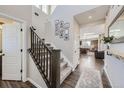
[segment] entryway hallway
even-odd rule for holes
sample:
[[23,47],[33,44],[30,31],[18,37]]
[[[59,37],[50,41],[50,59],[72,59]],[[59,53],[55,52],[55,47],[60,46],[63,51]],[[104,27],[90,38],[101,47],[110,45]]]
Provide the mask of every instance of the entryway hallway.
[[[97,83],[100,83],[101,82],[104,88],[110,88],[111,87],[107,78],[106,74],[103,69],[104,65],[104,63],[102,59],[95,59],[94,54],[95,53],[90,52],[89,53],[81,55],[80,59],[80,63],[77,67],[75,71],[71,73],[68,77],[63,83],[61,86],[63,88],[72,88],[76,87],[78,81],[81,83],[79,80],[80,77],[82,72],[85,70],[86,72],[86,69],[92,69],[96,71],[97,73],[97,71],[101,72],[99,73],[101,77],[101,81]],[[87,77],[87,79],[93,80],[93,76],[89,77]],[[94,87],[97,85],[93,85]],[[87,87],[89,86],[85,86],[83,87]],[[84,77],[86,78],[86,76]]]

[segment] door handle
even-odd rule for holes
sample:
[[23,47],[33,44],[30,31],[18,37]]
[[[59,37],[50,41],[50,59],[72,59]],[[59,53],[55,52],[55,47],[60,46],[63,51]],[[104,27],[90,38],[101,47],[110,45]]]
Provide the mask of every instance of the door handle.
[[0,56],[5,56],[5,54],[0,54]]
[[2,54],[2,56],[5,56],[5,54]]

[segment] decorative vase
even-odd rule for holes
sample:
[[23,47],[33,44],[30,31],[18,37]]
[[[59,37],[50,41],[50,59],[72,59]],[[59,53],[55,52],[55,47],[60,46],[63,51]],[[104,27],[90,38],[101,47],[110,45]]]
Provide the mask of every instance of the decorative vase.
[[107,49],[107,51],[110,47],[110,43],[106,43]]

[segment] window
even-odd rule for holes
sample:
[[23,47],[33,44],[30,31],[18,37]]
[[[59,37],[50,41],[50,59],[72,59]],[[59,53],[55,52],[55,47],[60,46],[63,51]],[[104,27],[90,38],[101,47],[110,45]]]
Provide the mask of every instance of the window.
[[49,6],[47,5],[42,5],[42,11],[47,14],[49,14]]
[[36,7],[40,9],[41,9],[41,5],[35,5],[35,7]]
[[91,41],[84,41],[83,39],[82,44],[82,48],[90,48],[91,45]]
[[42,5],[42,11],[47,14],[53,14],[51,13],[55,10],[56,6],[57,5]]
[[51,5],[51,9],[50,13],[52,14],[55,9],[57,6],[55,5]]

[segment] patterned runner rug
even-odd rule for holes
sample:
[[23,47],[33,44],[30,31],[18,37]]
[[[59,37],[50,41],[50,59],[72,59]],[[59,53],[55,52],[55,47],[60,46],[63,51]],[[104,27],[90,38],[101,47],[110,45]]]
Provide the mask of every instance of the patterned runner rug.
[[103,87],[102,82],[101,76],[99,71],[96,70],[91,68],[84,68],[82,71],[82,73],[77,83],[76,88],[102,88]]

